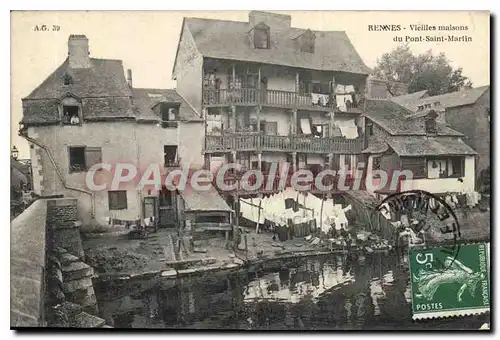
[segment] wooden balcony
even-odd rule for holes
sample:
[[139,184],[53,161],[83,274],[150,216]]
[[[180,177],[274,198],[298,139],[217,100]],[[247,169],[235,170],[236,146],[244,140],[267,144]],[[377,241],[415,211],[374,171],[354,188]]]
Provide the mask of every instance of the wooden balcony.
[[[287,175],[286,178],[282,178],[277,174],[273,176],[267,174],[263,174],[261,183],[257,186],[257,177],[252,175],[243,181],[240,175],[228,174],[223,175],[223,182],[225,186],[225,190],[221,192],[224,193],[237,194],[241,196],[253,195],[261,193],[268,194],[277,193],[293,186],[291,181],[292,175]],[[339,187],[339,178],[327,175],[322,179],[321,183],[324,187],[318,187],[316,176],[310,182],[297,182],[296,185],[306,186],[309,184],[310,186],[306,192],[317,194],[338,193],[344,190],[352,190],[355,180],[354,176],[347,175],[343,184],[344,189],[340,190]],[[219,187],[217,182],[214,178],[213,184],[215,187]],[[299,190],[296,186],[295,190]]]
[[[209,107],[216,107],[233,105],[240,106],[263,105],[261,106],[277,107],[292,108],[325,111],[332,111],[334,108],[334,101],[332,96],[328,96],[328,102],[322,105],[318,102],[314,103],[312,95],[301,95],[295,92],[282,91],[276,90],[263,90],[247,88],[235,89],[205,90],[203,94],[203,105]],[[352,104],[342,112],[360,112],[356,104]]]
[[338,137],[324,138],[319,138],[304,136],[282,136],[240,133],[236,133],[218,136],[207,135],[205,139],[205,152],[253,151],[271,151],[286,152],[315,153],[326,154],[330,153],[339,154],[359,154],[363,148],[364,138],[359,136],[357,139],[347,139]]

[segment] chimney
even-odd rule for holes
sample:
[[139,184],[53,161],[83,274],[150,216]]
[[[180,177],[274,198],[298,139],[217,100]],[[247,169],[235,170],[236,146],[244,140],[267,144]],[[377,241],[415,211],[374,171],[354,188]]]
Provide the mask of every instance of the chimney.
[[127,81],[130,88],[134,87],[133,86],[132,79],[132,71],[133,70],[129,69],[127,71]]
[[69,68],[89,68],[91,67],[89,47],[88,40],[85,35],[70,35],[68,43]]
[[291,26],[291,15],[286,15],[267,12],[259,11],[249,11],[249,22],[254,26],[262,22],[263,22],[267,25],[272,29],[289,29]]
[[366,84],[366,94],[367,98],[376,99],[384,99],[388,98],[387,83],[386,81],[369,76],[367,79]]

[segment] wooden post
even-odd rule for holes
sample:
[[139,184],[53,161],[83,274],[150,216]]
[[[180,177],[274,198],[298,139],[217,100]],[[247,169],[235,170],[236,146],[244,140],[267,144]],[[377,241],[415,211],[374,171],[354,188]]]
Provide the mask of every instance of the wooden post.
[[258,218],[256,224],[256,230],[255,230],[258,235],[259,231],[259,225],[261,213],[262,199],[260,199],[258,209]]
[[293,109],[292,112],[293,112],[292,125],[291,123],[292,129],[292,133],[293,135],[297,135],[298,134],[297,119],[297,109]]
[[295,92],[298,93],[299,93],[300,83],[299,74],[298,70],[296,73],[295,86]]
[[336,83],[335,76],[332,76],[331,87],[331,92],[332,100],[335,96],[335,89]]
[[229,124],[230,124],[230,128],[234,133],[236,130],[237,125],[236,110],[236,106],[232,105],[231,108],[231,116]]
[[262,170],[262,164],[261,166],[262,158],[262,153],[259,152],[257,155],[258,157],[258,169],[261,170]]
[[321,201],[320,216],[320,229],[322,232],[323,220],[323,210],[325,195],[323,195],[322,202]]
[[256,132],[260,132],[261,131],[260,128],[260,119],[261,107],[259,106],[256,107],[257,123]]
[[236,74],[235,71],[235,65],[233,62],[232,67],[232,78],[233,90],[235,87]]
[[[262,103],[264,97],[262,92],[261,85],[261,79],[262,81],[261,74],[261,68],[259,65],[258,70],[258,80],[257,84],[258,94],[258,103]],[[258,129],[260,129],[260,128],[258,124]],[[260,113],[259,111],[258,114]],[[258,123],[259,124],[259,120]],[[260,112],[260,109],[259,110]]]
[[233,208],[235,211],[235,223],[234,223],[237,229],[239,227],[239,223],[240,207],[240,199],[238,194],[237,193],[235,199],[233,199]]
[[329,128],[329,137],[333,137],[333,133],[335,125],[334,116],[335,118],[335,115],[333,109],[330,113]]

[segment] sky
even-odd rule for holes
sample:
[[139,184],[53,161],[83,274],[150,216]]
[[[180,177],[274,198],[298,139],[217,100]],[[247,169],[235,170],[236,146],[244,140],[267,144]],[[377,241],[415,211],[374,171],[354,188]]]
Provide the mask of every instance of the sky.
[[[132,69],[134,87],[157,88],[176,88],[171,76],[183,16],[242,21],[248,21],[248,11],[144,11],[140,12],[104,11],[68,11],[20,12],[11,12],[11,146],[15,145],[20,151],[20,158],[29,158],[29,148],[27,142],[17,135],[18,123],[22,117],[22,98],[26,96],[50,75],[67,57],[67,41],[70,34],[85,34],[89,40],[91,57],[123,60],[125,70]],[[394,36],[417,36],[453,34],[457,36],[467,35],[472,38],[472,42],[410,42],[410,48],[415,53],[422,53],[430,49],[436,54],[444,51],[453,67],[462,67],[464,75],[471,79],[475,87],[490,84],[490,20],[488,12],[470,12],[456,11],[450,12],[403,11],[397,12],[371,11],[274,11],[292,16],[292,27],[326,30],[345,31],[364,62],[370,67],[374,67],[379,57],[397,47],[399,43],[393,41]],[[467,26],[468,31],[442,32],[411,32],[410,25]],[[368,25],[401,25],[407,29],[398,32],[369,31]],[[46,25],[50,31],[35,31],[37,25]],[[52,30],[53,26],[59,26],[59,30]]]

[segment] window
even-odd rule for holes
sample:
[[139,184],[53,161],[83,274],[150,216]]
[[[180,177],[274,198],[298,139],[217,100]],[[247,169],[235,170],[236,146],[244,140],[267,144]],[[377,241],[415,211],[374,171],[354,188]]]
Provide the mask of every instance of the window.
[[254,30],[254,47],[260,49],[269,49],[270,47],[270,40],[269,27],[262,23],[258,25],[257,25]]
[[333,154],[332,157],[331,161],[332,169],[338,170],[340,167],[340,154]]
[[251,74],[247,74],[245,78],[245,83],[244,87],[249,88],[257,88],[258,79],[258,75]]
[[63,107],[62,112],[63,110],[62,118],[62,122],[63,124],[72,125],[80,125],[79,106],[69,105],[63,105]]
[[431,108],[431,104],[425,104],[424,108],[426,109]]
[[122,210],[127,209],[127,194],[126,190],[120,190],[116,191],[108,191],[108,204],[109,210]]
[[427,133],[436,133],[437,131],[436,121],[435,118],[429,118],[425,120],[425,128]]
[[87,147],[69,147],[69,172],[81,172],[87,170],[94,165],[102,162],[102,149],[99,147]]
[[300,72],[299,75],[299,91],[300,95],[307,95],[311,93],[312,91],[312,77],[310,72]]
[[264,133],[267,135],[277,135],[277,122],[265,122],[265,128]]
[[315,47],[315,41],[314,37],[304,37],[301,47],[301,52],[312,53],[314,53]]
[[373,136],[373,124],[371,123],[367,123],[366,128],[366,132],[368,136]]
[[66,74],[63,77],[63,81],[64,85],[71,85],[72,83],[72,77],[70,75]]
[[374,157],[373,160],[372,170],[380,170],[381,168],[381,157]]
[[250,155],[249,153],[239,152],[236,157],[236,163],[241,165],[244,169],[248,170],[250,167]]
[[166,167],[169,166],[175,166],[178,162],[178,157],[177,152],[178,148],[177,145],[165,145],[164,148],[164,162]]
[[449,157],[444,158],[430,157],[427,160],[427,178],[459,178],[464,176],[464,158],[459,156]]
[[462,157],[451,157],[448,161],[448,166],[449,168],[448,173],[450,177],[458,178],[463,177],[465,172],[464,165],[464,158]]
[[162,128],[168,128],[177,127],[177,123],[179,110],[180,105],[162,103],[161,106]]
[[326,124],[316,124],[312,125],[312,134],[316,137],[321,137],[325,138],[328,137],[329,130],[329,126]]
[[417,111],[421,111],[425,108],[424,107],[423,105],[419,105]]
[[330,84],[328,83],[313,82],[312,84],[312,88],[311,92],[313,93],[326,94],[330,94]]
[[401,158],[401,164],[402,170],[408,170],[412,171],[414,180],[415,179],[421,179],[426,177],[426,163],[425,158],[411,157],[403,157],[405,158]]
[[166,187],[163,187],[161,191],[160,190],[159,201],[159,206],[164,207],[173,207],[173,197],[175,193],[175,192],[172,191],[167,189]]

